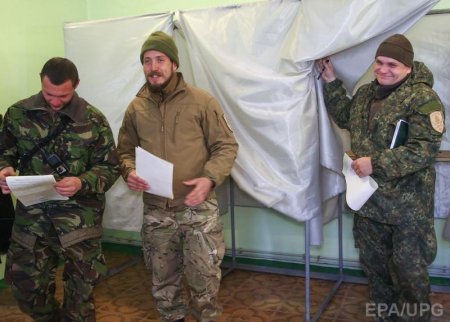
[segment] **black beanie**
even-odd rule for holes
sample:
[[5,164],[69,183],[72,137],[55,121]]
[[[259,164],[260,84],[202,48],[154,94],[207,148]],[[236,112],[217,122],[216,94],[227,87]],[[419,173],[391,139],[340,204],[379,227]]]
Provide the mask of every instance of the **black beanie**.
[[149,36],[146,40],[142,46],[140,56],[140,60],[143,64],[143,57],[145,52],[150,50],[154,50],[159,51],[165,54],[173,61],[179,66],[178,50],[172,37],[161,31],[156,31]]
[[375,57],[382,56],[389,57],[401,62],[409,67],[413,67],[414,52],[411,44],[409,40],[404,36],[400,34],[395,34],[385,39],[379,46],[376,52]]

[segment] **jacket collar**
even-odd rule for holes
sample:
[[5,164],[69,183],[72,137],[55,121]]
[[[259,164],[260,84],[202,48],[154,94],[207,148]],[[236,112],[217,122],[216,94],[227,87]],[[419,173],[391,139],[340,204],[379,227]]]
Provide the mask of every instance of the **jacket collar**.
[[401,85],[405,82],[407,81],[411,74],[407,74],[404,78],[397,82],[397,83],[389,85],[383,85],[379,84],[377,80],[375,80],[375,97],[377,100],[381,100],[385,98],[391,94],[393,92]]
[[[71,101],[58,112],[62,114],[67,116],[76,123],[80,123],[87,120],[86,111],[87,104],[75,91]],[[44,98],[41,91],[37,94],[23,101],[18,105],[24,109],[32,111],[34,110],[38,110],[50,112],[50,108]]]

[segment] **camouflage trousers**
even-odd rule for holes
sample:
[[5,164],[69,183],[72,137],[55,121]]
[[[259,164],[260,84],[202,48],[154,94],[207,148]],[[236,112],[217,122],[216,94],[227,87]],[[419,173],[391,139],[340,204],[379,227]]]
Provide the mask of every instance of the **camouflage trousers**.
[[418,321],[422,322],[429,321],[431,317],[432,309],[429,298],[430,284],[427,267],[434,260],[437,250],[437,245],[434,227],[434,218],[405,222],[398,225],[383,224],[361,216],[355,215],[354,220],[353,232],[356,246],[359,250],[361,265],[368,279],[370,299],[373,303],[368,305],[374,305],[374,312],[377,312],[377,321]]
[[225,246],[223,238],[223,227],[218,212],[217,201],[213,198],[195,207],[187,208],[180,211],[171,211],[144,205],[144,220],[142,230],[142,239],[146,266],[152,270],[152,293],[163,321],[173,321],[185,317],[191,313],[197,321],[205,322],[216,321],[222,312],[222,308],[218,302],[218,294],[221,276],[220,265],[224,256]]
[[[13,240],[8,251],[5,272],[5,280],[11,284],[11,288],[21,310],[38,322],[80,321],[87,322],[95,321],[95,311],[93,293],[93,289],[100,276],[100,272],[106,272],[106,267],[104,258],[101,252],[101,246],[100,239],[86,240],[66,248],[62,248],[54,228],[53,227],[45,238],[37,238],[33,249],[28,249]],[[55,296],[56,284],[55,280],[58,263],[60,257],[64,259],[63,276],[64,299],[62,309]]]

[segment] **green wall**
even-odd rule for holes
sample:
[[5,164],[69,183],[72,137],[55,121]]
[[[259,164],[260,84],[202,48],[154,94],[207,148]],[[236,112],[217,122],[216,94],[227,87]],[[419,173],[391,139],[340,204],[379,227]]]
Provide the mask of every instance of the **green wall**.
[[40,89],[39,72],[46,60],[52,56],[64,56],[63,22],[70,21],[78,21],[86,19],[86,1],[58,0],[44,0],[40,1],[30,0],[11,1],[0,0],[0,40],[1,44],[0,55],[0,113],[4,113],[8,106],[20,99],[30,96]]
[[[30,96],[40,90],[40,84],[38,74],[44,62],[52,56],[64,56],[63,23],[157,13],[178,10],[186,10],[251,2],[253,0],[166,0],[162,1],[146,0],[19,0],[12,1],[0,0],[0,39],[1,43],[0,56],[1,67],[0,80],[0,113],[4,113],[8,106],[20,99]],[[256,254],[275,254],[302,254],[304,250],[304,226],[270,209],[248,208],[236,208],[237,247],[241,249],[254,250]],[[312,247],[312,255],[324,257],[336,258],[337,250],[337,222],[333,221],[324,227],[324,245]],[[353,246],[353,240],[351,234],[352,220],[349,215],[344,215],[344,252],[346,260],[357,261],[357,253]],[[438,256],[434,264],[448,267],[450,260],[450,242],[440,239]],[[441,0],[434,9],[450,9],[450,0]],[[230,234],[229,215],[225,215],[224,220],[227,231],[227,244],[230,245]],[[436,229],[438,236],[442,235],[444,220],[436,220]],[[125,234],[125,237],[137,238],[138,234]],[[107,235],[110,236],[115,232],[107,231]],[[0,278],[3,276],[0,266]]]
[[244,3],[255,2],[259,0],[176,0],[166,0],[162,1],[148,0],[132,0],[128,1],[122,0],[87,0],[88,6],[88,19],[99,19],[119,17],[127,16],[140,15],[151,13],[160,13],[179,10],[186,10],[232,5],[238,3]]

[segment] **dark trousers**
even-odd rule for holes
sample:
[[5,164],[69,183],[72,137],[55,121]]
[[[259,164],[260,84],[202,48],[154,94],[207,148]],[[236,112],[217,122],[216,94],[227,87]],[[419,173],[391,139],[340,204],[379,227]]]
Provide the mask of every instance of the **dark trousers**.
[[398,225],[391,225],[377,222],[370,219],[355,215],[353,231],[356,245],[359,249],[361,265],[368,278],[369,285],[370,299],[377,307],[374,311],[385,317],[382,321],[418,321],[422,322],[429,321],[432,313],[429,296],[430,284],[427,267],[435,258],[437,249],[433,218],[414,221],[407,221]]
[[[33,249],[29,249],[12,240],[8,253],[5,270],[5,279],[10,285],[19,307],[22,311],[30,316],[37,322],[53,322],[57,321],[84,322],[95,322],[95,306],[93,294],[93,290],[100,277],[100,271],[106,268],[104,259],[101,250],[100,238],[85,240],[63,249],[61,245],[55,230],[53,227],[46,237],[38,237]],[[60,257],[64,260],[62,276],[62,284],[64,296],[62,307],[55,296],[56,288],[56,273]]]
[[14,219],[14,209],[12,200],[10,195],[6,195],[2,194],[0,189],[0,254],[6,253],[10,244],[10,239],[12,227]]

